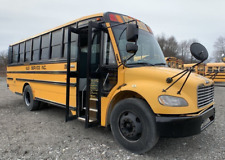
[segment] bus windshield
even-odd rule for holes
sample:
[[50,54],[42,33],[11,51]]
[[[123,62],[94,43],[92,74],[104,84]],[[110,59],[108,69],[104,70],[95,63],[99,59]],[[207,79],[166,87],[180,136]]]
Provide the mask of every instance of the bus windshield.
[[143,66],[147,65],[151,66],[160,65],[166,65],[166,63],[164,57],[164,56],[158,43],[155,39],[153,35],[149,32],[139,28],[139,32],[137,44],[138,46],[138,50],[134,56],[134,57],[126,61],[132,54],[126,52],[126,44],[129,43],[126,39],[126,25],[121,25],[113,27],[112,27],[117,43],[120,53],[122,60],[127,62],[126,63],[126,65],[130,66],[135,65],[139,65]]

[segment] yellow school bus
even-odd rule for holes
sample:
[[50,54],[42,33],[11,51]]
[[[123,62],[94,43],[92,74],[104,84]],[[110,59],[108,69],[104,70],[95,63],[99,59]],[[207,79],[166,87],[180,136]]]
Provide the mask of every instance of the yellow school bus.
[[[205,75],[205,64],[203,63],[201,63],[197,65],[193,68],[193,72],[199,74],[203,76]],[[191,69],[192,67],[193,66],[197,63],[193,63],[191,64],[184,64],[184,69]]]
[[[187,69],[191,69],[192,67],[193,66],[197,63],[189,63],[191,64],[186,64],[182,65],[185,66],[182,68]],[[196,65],[193,69],[193,73],[197,73],[198,69]]]
[[205,68],[206,64],[202,63],[198,65],[197,68],[197,73],[203,76],[205,76]]
[[225,82],[225,63],[207,63],[205,67],[205,76],[210,79],[211,79],[216,82]]
[[159,137],[165,136],[172,137],[180,137],[193,135],[199,133],[207,127],[214,121],[215,113],[213,93],[214,87],[213,81],[193,73],[190,74],[189,78],[183,87],[185,76],[179,80],[175,77],[172,85],[166,79],[179,73],[179,70],[167,67],[163,54],[158,43],[155,39],[149,26],[137,19],[122,14],[107,12],[84,17],[73,21],[16,43],[9,46],[9,63],[7,69],[7,85],[10,90],[15,93],[23,96],[25,106],[29,110],[38,110],[41,102],[53,104],[57,106],[65,108],[65,113],[66,121],[74,119],[83,120],[86,127],[99,125],[105,127],[110,126],[114,137],[123,147],[132,152],[139,153],[143,153],[151,149],[157,142]]
[[168,66],[168,67],[172,68],[183,69],[183,61],[182,60],[175,57],[165,57],[166,62]]

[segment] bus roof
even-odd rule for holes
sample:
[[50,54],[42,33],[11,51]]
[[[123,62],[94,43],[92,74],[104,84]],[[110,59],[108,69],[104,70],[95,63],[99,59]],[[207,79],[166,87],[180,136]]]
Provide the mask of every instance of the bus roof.
[[96,17],[102,17],[104,13],[97,13],[99,14],[95,14],[87,16],[82,17],[69,22],[64,24],[48,30],[33,36],[20,41],[10,45],[11,46],[15,45],[30,39],[37,37],[41,35],[43,35],[52,31],[68,26],[80,21]]
[[214,66],[225,66],[225,63],[221,62],[222,63],[207,63],[207,66],[213,67]]
[[151,29],[150,27],[139,20],[136,19],[129,16],[124,15],[119,13],[110,12],[106,12],[104,13],[100,13],[87,16],[85,16],[81,18],[77,19],[67,23],[54,28],[48,30],[41,33],[28,38],[15,43],[10,45],[11,46],[16,45],[18,44],[26,41],[37,37],[48,33],[62,28],[67,26],[72,25],[77,22],[86,20],[94,18],[103,17],[106,22],[124,23],[134,20],[136,20],[140,29],[147,31],[153,34]]
[[184,67],[187,67],[195,65],[197,63],[192,63],[188,64],[184,64]]

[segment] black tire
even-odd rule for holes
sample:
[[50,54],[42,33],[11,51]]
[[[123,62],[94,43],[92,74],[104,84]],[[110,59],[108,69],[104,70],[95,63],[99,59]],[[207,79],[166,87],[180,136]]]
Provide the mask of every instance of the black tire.
[[24,103],[26,107],[29,111],[33,111],[39,109],[39,101],[34,100],[33,97],[34,99],[31,87],[28,85],[27,85],[24,90],[23,95],[23,97]]
[[140,154],[149,151],[158,142],[159,136],[157,132],[156,122],[154,114],[147,103],[143,100],[135,98],[130,98],[122,100],[116,104],[111,114],[110,120],[112,133],[117,142],[121,144],[123,147],[132,152]]

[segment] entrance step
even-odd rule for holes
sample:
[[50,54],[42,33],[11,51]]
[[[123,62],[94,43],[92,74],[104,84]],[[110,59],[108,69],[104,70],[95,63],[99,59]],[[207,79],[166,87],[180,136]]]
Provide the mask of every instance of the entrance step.
[[[97,109],[91,108],[89,108],[89,110],[94,112],[98,112]],[[82,109],[86,110],[86,107],[85,107]]]
[[[78,120],[81,121],[85,122],[85,117],[78,117]],[[97,120],[98,119],[95,119],[91,117],[89,118],[89,122],[93,122]]]

